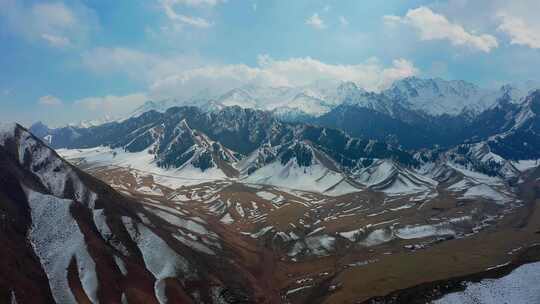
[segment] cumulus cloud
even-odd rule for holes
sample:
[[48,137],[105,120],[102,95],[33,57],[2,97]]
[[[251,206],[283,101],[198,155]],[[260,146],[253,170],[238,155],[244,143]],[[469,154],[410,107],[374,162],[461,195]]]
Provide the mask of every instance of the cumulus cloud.
[[51,95],[45,95],[47,96],[43,96],[38,99],[38,104],[45,106],[60,106],[63,104],[62,100],[55,96]]
[[450,22],[445,16],[434,12],[428,7],[421,6],[415,9],[409,10],[404,17],[389,15],[383,17],[384,23],[392,25],[401,24],[409,26],[415,29],[419,34],[421,40],[448,40],[452,45],[459,46],[467,46],[472,49],[488,53],[493,49],[498,47],[498,41],[494,36],[487,34],[478,34],[467,30],[460,24]]
[[76,1],[70,2],[70,7],[61,2],[26,4],[12,0],[0,0],[0,22],[4,24],[4,29],[13,34],[18,35],[30,41],[46,42],[49,46],[57,48],[64,48],[72,45],[74,41],[81,41],[87,34],[97,23],[91,10]]
[[520,17],[513,16],[505,12],[500,12],[498,15],[501,21],[501,23],[498,28],[498,30],[507,34],[511,39],[511,44],[521,45],[536,49],[540,49],[540,27],[536,28],[528,24]]
[[306,19],[305,24],[310,26],[316,29],[324,29],[327,27],[325,23],[320,17],[318,13],[314,13],[312,16]]
[[170,97],[187,98],[200,92],[205,92],[210,95],[221,94],[232,88],[248,84],[277,87],[284,86],[298,86],[307,85],[319,80],[352,81],[368,90],[378,90],[388,87],[393,81],[418,74],[418,69],[410,62],[404,59],[395,60],[391,66],[385,67],[376,59],[371,59],[363,63],[354,65],[337,65],[325,63],[309,57],[301,58],[293,58],[285,60],[276,60],[268,56],[264,55],[259,57],[257,66],[253,67],[241,64],[233,65],[217,65],[185,70],[176,74],[158,79],[152,83],[150,87],[151,95],[157,98],[166,98]]

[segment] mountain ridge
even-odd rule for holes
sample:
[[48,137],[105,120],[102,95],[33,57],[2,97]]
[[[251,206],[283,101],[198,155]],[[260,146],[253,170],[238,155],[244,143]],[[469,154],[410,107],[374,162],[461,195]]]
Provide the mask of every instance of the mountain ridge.
[[[219,235],[209,230],[208,223],[188,215],[188,211],[176,210],[177,220],[172,223],[165,220],[171,218],[142,206],[141,202],[119,193],[108,185],[65,161],[54,151],[18,124],[0,127],[0,227],[11,234],[0,237],[4,240],[2,254],[4,263],[0,263],[0,300],[19,301],[23,303],[79,303],[83,302],[122,303],[192,303],[200,301],[220,303],[253,297],[258,287],[247,287],[254,283],[248,279],[251,275],[230,263],[215,257],[222,249]],[[187,238],[197,239],[197,244]]]

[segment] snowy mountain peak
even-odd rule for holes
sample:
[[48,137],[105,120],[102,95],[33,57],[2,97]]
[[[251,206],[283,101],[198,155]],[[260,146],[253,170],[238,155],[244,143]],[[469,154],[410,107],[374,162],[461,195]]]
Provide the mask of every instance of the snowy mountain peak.
[[218,99],[223,106],[239,106],[243,108],[252,108],[257,107],[257,101],[249,92],[242,88],[236,88],[226,93],[220,97]]
[[181,130],[192,131],[186,119],[184,117],[178,124],[176,128],[176,130]]
[[124,120],[128,118],[134,117],[138,117],[143,114],[150,111],[156,111],[161,113],[165,112],[168,108],[179,105],[181,103],[180,102],[174,99],[165,99],[167,100],[155,101],[151,100],[147,101],[142,105],[129,114],[128,114]]
[[48,130],[48,126],[41,121],[38,121],[33,124],[32,124],[31,128],[37,130]]
[[337,95],[340,96],[347,96],[352,94],[356,94],[360,92],[365,92],[364,90],[359,88],[354,82],[342,82],[337,88]]
[[540,83],[532,81],[523,82],[512,84],[508,84],[501,86],[500,90],[501,94],[506,95],[511,102],[516,103],[520,103],[524,101],[524,98],[532,94],[536,90],[540,89]]
[[496,102],[496,99],[490,98],[491,91],[482,89],[473,84],[464,81],[458,80],[447,81],[439,78],[433,79],[423,79],[415,77],[410,77],[396,82],[387,90],[382,93],[396,102],[400,102],[408,108],[431,115],[436,116],[447,114],[453,116],[466,112],[480,113]]
[[473,94],[481,89],[474,84],[461,80],[446,80],[439,78],[427,78],[409,77],[397,81],[391,86],[390,90],[399,90],[405,93],[410,93],[410,94],[426,92],[430,92],[442,94],[452,94],[465,96]]
[[98,119],[88,120],[79,121],[78,123],[72,123],[68,125],[70,126],[80,128],[88,128],[102,125],[117,120],[107,115],[103,117]]
[[355,83],[351,82],[343,82],[336,90],[336,95],[340,102],[341,103],[353,102],[353,101],[358,99],[359,96],[364,96],[367,92],[363,89],[358,87]]

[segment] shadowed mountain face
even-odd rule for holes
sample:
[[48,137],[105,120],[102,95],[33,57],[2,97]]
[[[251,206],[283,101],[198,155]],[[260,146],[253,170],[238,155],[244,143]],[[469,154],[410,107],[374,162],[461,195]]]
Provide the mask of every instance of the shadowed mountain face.
[[168,107],[194,105],[208,112],[218,112],[232,106],[267,111],[280,120],[292,122],[304,122],[342,130],[353,136],[395,143],[407,149],[431,148],[438,146],[447,148],[468,141],[477,141],[507,130],[523,106],[524,98],[539,87],[532,83],[513,85],[505,85],[498,89],[484,89],[464,81],[448,81],[441,79],[423,79],[412,77],[396,81],[390,88],[379,92],[368,92],[351,82],[322,82],[299,88],[275,88],[250,86],[234,89],[220,96],[182,101],[167,100],[159,102],[149,102],[133,113],[131,118],[153,109],[163,113]]
[[[71,127],[52,130],[47,134],[51,139],[51,146],[55,148],[86,148],[100,146],[120,147],[129,152],[137,152],[146,151],[154,155],[158,165],[165,168],[184,168],[190,165],[203,171],[208,169],[229,166],[256,151],[266,144],[277,147],[301,141],[307,141],[329,155],[342,167],[350,169],[358,165],[358,160],[365,158],[391,158],[408,165],[412,165],[416,162],[409,153],[398,149],[383,142],[351,137],[342,131],[304,124],[285,123],[276,119],[268,112],[232,107],[209,113],[195,107],[169,108],[165,113],[148,112],[138,117],[119,122],[111,123],[91,128],[76,129]],[[233,170],[228,170],[232,175],[236,175]]]
[[[18,125],[5,126],[0,133],[0,233],[3,249],[0,253],[0,303],[87,303],[192,303],[196,302],[217,303],[243,303],[258,296],[261,291],[250,278],[250,273],[222,259],[222,239],[201,219],[197,220],[181,210],[165,210],[161,212],[176,217],[174,222],[168,222],[151,213],[135,200],[120,194],[107,185],[67,163],[37,138]],[[195,248],[190,244],[194,239],[202,243]]]
[[[173,107],[163,113],[152,111],[126,120],[89,128],[77,128],[69,127],[50,130],[40,124],[33,128],[55,148],[87,148],[105,146],[133,153],[146,153],[158,167],[186,172],[204,172],[211,176],[237,177],[252,173],[270,163],[262,163],[260,158],[245,171],[246,162],[265,150],[275,156],[288,147],[292,147],[298,143],[306,144],[325,154],[332,164],[330,170],[349,175],[379,159],[391,159],[406,167],[417,167],[423,163],[422,159],[414,156],[414,151],[407,151],[397,147],[412,147],[441,145],[430,151],[430,155],[445,153],[467,154],[466,146],[483,144],[485,151],[494,153],[507,160],[535,159],[540,157],[536,143],[540,142],[538,135],[538,93],[534,92],[519,102],[507,91],[486,109],[473,115],[462,112],[456,116],[444,115],[435,117],[405,108],[404,102],[396,103],[387,98],[385,107],[373,100],[381,96],[360,91],[362,98],[369,98],[371,102],[355,100],[342,105],[316,119],[317,123],[333,126],[337,129],[301,123],[289,123],[278,120],[269,112],[241,108],[236,106],[208,112],[196,107]],[[489,164],[469,156],[464,158],[464,162],[471,166],[486,171],[486,166],[495,167],[503,165]],[[338,129],[351,130],[362,137],[353,137]],[[490,174],[505,175],[500,170],[490,169]],[[446,88],[444,92],[455,94],[455,89]],[[379,140],[365,139],[371,137],[384,137]],[[432,92],[434,84],[425,86]],[[236,166],[241,160],[243,169]],[[429,161],[438,161],[430,156]],[[426,155],[425,148],[420,154]],[[290,152],[283,157],[290,157]]]
[[516,159],[534,159],[540,157],[540,91],[536,91],[525,98],[523,105],[518,111],[512,112],[511,122],[502,132],[490,137],[487,141],[488,145],[498,154],[505,158]]
[[[526,114],[528,107],[527,96],[534,94],[533,86],[523,87],[507,85],[498,89],[486,90],[464,81],[447,81],[440,79],[421,79],[413,77],[398,81],[390,88],[381,92],[367,92],[352,83],[338,83],[319,87],[294,89],[253,87],[236,89],[221,96],[186,102],[168,100],[160,102],[149,102],[133,113],[131,119],[109,124],[106,131],[98,125],[99,131],[88,132],[89,128],[71,126],[52,130],[41,124],[35,124],[30,130],[41,138],[51,135],[45,139],[55,147],[90,147],[102,144],[124,146],[130,142],[121,141],[117,135],[135,131],[134,127],[140,127],[163,120],[164,131],[173,130],[182,118],[186,118],[188,126],[201,132],[235,152],[247,155],[269,140],[278,145],[283,136],[290,136],[288,124],[283,121],[312,124],[341,130],[353,137],[376,140],[400,146],[406,149],[415,149],[439,147],[448,148],[467,142],[477,142],[510,130],[521,119],[530,119]],[[308,101],[298,104],[285,101],[289,98],[296,98],[310,96]],[[139,139],[131,149],[140,149],[146,145],[143,139]],[[528,157],[535,157],[529,152],[525,152]],[[272,108],[276,103],[284,106]],[[182,106],[172,110],[166,111],[175,106]],[[313,106],[319,110],[313,113]],[[126,140],[133,139],[129,135]],[[321,103],[325,106],[319,109]]]
[[[467,141],[479,141],[510,130],[523,118],[528,118],[524,113],[530,108],[528,100],[532,98],[534,92],[526,98],[517,100],[507,91],[502,90],[500,93],[482,97],[492,101],[489,106],[482,110],[472,111],[463,110],[452,115],[445,112],[437,113],[426,113],[418,109],[414,109],[400,102],[388,99],[385,95],[365,94],[363,99],[368,100],[363,103],[344,103],[322,116],[308,120],[314,124],[342,129],[354,136],[362,135],[371,138],[396,142],[408,149],[431,148],[435,145],[448,148]],[[389,105],[381,109],[381,104]]]
[[[426,175],[425,167],[439,167],[450,161],[466,168],[493,176],[508,178],[517,176],[513,161],[539,158],[537,110],[538,93],[534,92],[519,102],[506,89],[502,97],[485,109],[479,106],[468,114],[462,111],[456,116],[445,115],[436,117],[414,110],[403,101],[395,102],[385,95],[378,95],[347,87],[339,89],[347,102],[318,118],[319,121],[338,122],[337,127],[375,136],[386,134],[383,140],[371,140],[364,137],[352,137],[342,130],[303,123],[289,123],[278,120],[272,113],[235,106],[213,111],[205,111],[196,107],[173,107],[163,113],[152,111],[124,120],[87,128],[73,128],[49,129],[40,124],[33,127],[53,148],[87,149],[101,146],[108,147],[113,158],[117,155],[116,161],[131,162],[141,170],[161,168],[161,174],[171,174],[191,179],[218,180],[228,178],[238,178],[253,182],[283,186],[289,182],[305,190],[325,192],[338,186],[345,192],[353,192],[365,187],[374,186],[357,178],[359,172],[381,160],[390,160],[397,174],[391,174],[392,180],[383,184],[389,187],[401,176]],[[395,87],[392,96],[407,96],[421,100],[420,96],[436,89],[435,83],[424,83],[411,94],[412,84],[400,89],[409,92],[400,95]],[[447,141],[439,147],[414,151],[399,148],[402,144],[407,146],[407,138],[427,146],[434,145],[433,141]],[[457,88],[446,88],[443,95],[455,96]],[[401,180],[400,184],[415,188],[419,183]],[[304,179],[312,182],[292,183],[291,179]],[[338,112],[342,119],[330,118]],[[469,107],[466,102],[462,102],[462,109]],[[423,171],[414,173],[410,169]]]

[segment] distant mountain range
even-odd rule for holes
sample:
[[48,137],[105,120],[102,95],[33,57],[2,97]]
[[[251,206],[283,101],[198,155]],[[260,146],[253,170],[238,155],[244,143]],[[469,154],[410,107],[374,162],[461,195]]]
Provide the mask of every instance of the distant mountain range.
[[439,79],[424,80],[416,78],[410,78],[397,82],[389,89],[380,93],[368,93],[351,85],[347,85],[344,102],[324,115],[307,120],[315,124],[342,129],[355,136],[361,135],[375,139],[396,141],[407,149],[429,148],[436,146],[449,147],[467,141],[476,141],[504,131],[517,119],[516,115],[523,107],[527,107],[524,98],[533,91],[528,88],[505,86],[498,90],[486,90],[462,81],[446,81]]
[[[385,113],[378,109],[365,107],[366,103],[348,101],[320,117],[312,117],[311,123],[282,121],[271,112],[231,106],[211,111],[193,106],[172,107],[162,113],[152,110],[131,118],[88,128],[66,127],[52,130],[41,124],[34,125],[30,131],[48,142],[52,148],[85,149],[103,146],[109,147],[114,155],[125,152],[140,156],[136,161],[165,170],[173,170],[176,176],[214,180],[226,178],[234,178],[254,183],[287,186],[304,190],[338,194],[354,192],[365,187],[384,189],[398,182],[410,188],[429,188],[430,182],[424,179],[449,163],[489,175],[510,179],[518,175],[513,162],[540,158],[540,91],[536,91],[517,101],[509,91],[505,91],[482,112],[464,110],[458,115],[431,116],[409,109],[384,97],[393,110]],[[386,178],[374,183],[370,172],[381,172],[373,164],[384,164]],[[431,166],[431,172],[418,172],[426,166]],[[443,91],[458,95],[457,91],[447,88]],[[363,96],[374,97],[374,93],[363,92]],[[430,88],[436,87],[437,82],[428,82]],[[463,82],[454,82],[461,86]]]
[[245,178],[249,175],[251,180],[265,180],[266,177],[277,174],[292,176],[298,172],[304,173],[304,169],[309,168],[315,171],[306,178],[313,182],[308,188],[315,188],[315,183],[330,177],[324,190],[346,181],[346,174],[362,167],[371,160],[381,158],[393,159],[398,162],[410,166],[418,163],[411,154],[383,142],[349,136],[345,132],[334,129],[305,124],[283,122],[277,119],[269,112],[242,108],[235,106],[211,112],[207,112],[195,107],[173,107],[162,113],[151,111],[125,121],[109,123],[97,127],[85,128],[66,127],[59,129],[49,130],[40,125],[35,125],[32,129],[38,136],[48,139],[51,147],[60,148],[82,149],[103,146],[131,153],[140,153],[151,156],[149,160],[158,167],[166,169],[174,169],[176,174],[193,176],[193,172],[200,172],[199,177],[214,178],[224,178],[228,177]]
[[294,112],[317,117],[327,113],[341,105],[352,105],[373,110],[395,117],[400,117],[397,111],[405,109],[417,113],[435,117],[444,115],[455,116],[466,114],[474,116],[493,106],[502,95],[508,94],[513,101],[517,102],[535,88],[540,88],[540,83],[529,82],[502,86],[498,89],[485,89],[464,81],[459,80],[449,81],[438,78],[434,79],[423,79],[415,77],[410,77],[395,82],[391,87],[380,92],[369,92],[359,87],[354,82],[319,81],[309,85],[297,87],[268,87],[249,85],[233,89],[223,94],[215,96],[202,96],[198,95],[186,100],[169,99],[160,101],[150,101],[127,116],[133,117],[150,110],[154,110],[162,112],[173,106],[196,106],[214,110],[229,106],[236,106],[280,113]]
[[298,87],[273,87],[247,86],[237,88],[218,96],[194,97],[188,100],[173,100],[149,101],[131,113],[127,117],[136,117],[150,110],[164,113],[168,108],[176,106],[195,106],[207,111],[218,111],[230,106],[271,112],[279,120],[291,122],[302,122],[340,129],[354,136],[395,142],[407,149],[430,148],[434,146],[450,147],[466,141],[475,140],[506,131],[513,118],[523,105],[524,98],[540,85],[533,82],[503,86],[498,89],[484,89],[464,81],[448,81],[441,79],[421,79],[414,76],[396,82],[389,88],[380,92],[368,92],[351,82],[320,81],[308,86]]
[[[429,148],[436,145],[446,147],[452,146],[468,140],[476,140],[506,131],[510,126],[524,105],[524,98],[540,85],[532,82],[515,85],[505,85],[497,89],[484,89],[464,81],[448,81],[441,79],[421,79],[414,76],[396,82],[389,88],[381,92],[367,92],[351,82],[321,81],[302,87],[263,87],[250,85],[235,89],[218,96],[197,96],[187,100],[175,100],[149,101],[119,121],[138,116],[152,110],[162,113],[174,106],[194,106],[209,112],[218,111],[230,106],[271,112],[279,120],[292,122],[307,122],[312,124],[341,129],[354,136],[397,142],[406,149]],[[114,120],[108,118],[69,126],[75,128],[85,128],[100,125]],[[39,128],[36,124],[34,131]]]
[[[532,91],[522,98],[526,90],[509,86],[493,91],[481,89],[462,81],[427,80],[410,78],[397,82],[389,89],[379,93],[367,92],[350,83],[341,83],[334,92],[326,87],[290,89],[249,88],[233,90],[219,99],[193,102],[199,106],[174,106],[175,102],[149,102],[128,118],[90,127],[69,126],[52,130],[39,122],[30,128],[31,132],[46,141],[52,148],[84,149],[107,146],[114,155],[125,152],[140,156],[136,161],[160,170],[173,170],[176,176],[214,180],[232,178],[254,183],[296,187],[303,190],[338,194],[354,192],[365,187],[381,189],[392,187],[396,181],[412,188],[430,188],[421,177],[430,177],[434,170],[440,169],[450,162],[480,173],[511,179],[519,174],[514,162],[521,160],[535,160],[540,158],[540,91]],[[304,111],[302,107],[282,112],[283,107],[270,111],[251,108],[276,106],[279,97],[297,100],[301,95],[303,102],[286,105],[312,105],[317,111]],[[380,164],[387,172],[383,175],[389,178],[374,182],[370,172],[380,172]],[[431,173],[418,171],[427,166],[432,167]],[[284,113],[290,114],[284,119]]]

